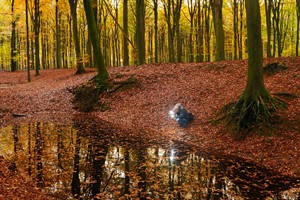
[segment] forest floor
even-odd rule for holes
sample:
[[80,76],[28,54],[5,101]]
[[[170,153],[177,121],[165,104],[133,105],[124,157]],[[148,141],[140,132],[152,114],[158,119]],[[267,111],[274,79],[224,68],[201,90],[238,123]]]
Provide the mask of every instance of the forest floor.
[[[298,98],[285,99],[288,104],[288,109],[278,112],[281,119],[270,129],[262,128],[252,132],[243,140],[237,140],[221,125],[212,125],[211,120],[216,117],[216,112],[227,103],[237,100],[245,87],[247,76],[247,60],[204,63],[176,64],[149,64],[136,67],[127,67],[109,68],[110,76],[121,80],[133,76],[138,82],[116,92],[101,94],[101,101],[107,104],[109,109],[105,111],[97,109],[90,113],[93,117],[105,121],[115,127],[119,127],[127,137],[143,141],[158,141],[162,140],[175,141],[180,141],[190,145],[201,152],[214,155],[225,155],[236,156],[267,168],[281,174],[300,178],[300,58],[289,57],[287,58],[265,59],[264,64],[277,61],[285,64],[289,68],[273,75],[264,75],[264,81],[266,87],[271,94],[278,93],[291,93]],[[68,89],[90,80],[96,73],[94,69],[88,69],[87,73],[80,75],[74,75],[76,69],[62,69],[60,70],[40,70],[41,75],[36,77],[32,71],[32,81],[27,83],[26,71],[8,72],[0,71],[0,127],[29,120],[38,121],[71,124],[74,116],[80,113],[74,109],[72,104],[73,96]],[[169,111],[178,101],[195,115],[195,120],[186,128],[180,128],[177,123],[168,116]],[[4,160],[0,160],[0,198],[4,191],[3,184],[12,177],[3,175],[4,170],[3,166]],[[15,118],[12,113],[28,115],[27,117]],[[32,192],[25,188],[28,193]],[[19,184],[14,187],[21,187]]]

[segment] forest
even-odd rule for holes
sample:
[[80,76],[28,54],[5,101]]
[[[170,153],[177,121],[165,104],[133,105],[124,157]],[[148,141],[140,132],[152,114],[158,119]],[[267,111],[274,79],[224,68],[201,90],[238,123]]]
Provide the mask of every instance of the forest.
[[300,196],[300,80],[299,34],[300,28],[300,0],[114,0],[0,0],[0,199],[166,199],[171,200],[180,199],[289,199],[298,200]]
[[[188,62],[196,62],[245,59],[247,54],[246,14],[244,0],[180,0],[172,1],[168,0],[138,1],[127,0],[101,1],[93,0],[93,8],[96,22],[105,66],[110,67],[137,65],[145,63]],[[82,1],[74,0],[30,0],[26,1],[18,0],[2,0],[0,18],[0,70],[23,70],[28,68],[33,69],[73,68],[80,64],[84,67],[93,67],[92,43],[88,29]],[[266,0],[260,1],[262,36],[265,57],[297,56],[299,52],[299,16],[295,0]],[[140,18],[143,25],[141,30],[137,29]],[[141,47],[138,38],[142,34]],[[143,54],[142,59],[138,60],[139,54]],[[137,34],[138,30],[144,33]]]

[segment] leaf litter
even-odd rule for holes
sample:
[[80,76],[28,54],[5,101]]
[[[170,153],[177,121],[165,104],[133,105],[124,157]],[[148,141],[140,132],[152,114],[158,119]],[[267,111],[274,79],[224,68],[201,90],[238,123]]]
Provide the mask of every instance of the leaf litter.
[[[269,76],[263,76],[266,87],[271,94],[278,93],[287,93],[293,95],[297,98],[288,99],[288,110],[280,111],[281,121],[269,129],[260,129],[255,131],[242,141],[234,139],[222,125],[212,125],[211,120],[216,117],[215,113],[225,104],[237,99],[245,87],[247,75],[247,60],[233,61],[226,61],[210,63],[184,63],[148,64],[135,67],[129,67],[109,68],[110,75],[117,77],[135,77],[139,83],[126,89],[100,95],[101,100],[108,103],[109,109],[103,111],[95,109],[90,115],[96,119],[100,119],[107,122],[121,130],[123,134],[141,141],[159,141],[163,139],[182,141],[204,152],[217,155],[227,155],[236,156],[270,169],[281,174],[300,178],[300,139],[299,135],[300,125],[300,84],[299,80],[300,74],[300,58],[294,57],[285,57],[287,58],[265,59],[264,64],[275,62],[284,63],[288,69]],[[40,76],[33,76],[34,71],[32,71],[32,82],[27,83],[26,71],[8,72],[0,71],[0,99],[0,126],[30,121],[38,121],[71,124],[74,115],[81,113],[73,108],[72,102],[73,97],[68,89],[88,81],[96,74],[96,69],[88,69],[87,73],[80,75],[75,75],[75,69],[61,69],[59,70],[42,70]],[[168,112],[178,101],[195,115],[195,120],[186,128],[181,128],[168,116]],[[25,118],[14,118],[11,113],[25,114],[29,116]],[[3,174],[3,164],[0,170]],[[4,176],[0,176],[2,182]]]

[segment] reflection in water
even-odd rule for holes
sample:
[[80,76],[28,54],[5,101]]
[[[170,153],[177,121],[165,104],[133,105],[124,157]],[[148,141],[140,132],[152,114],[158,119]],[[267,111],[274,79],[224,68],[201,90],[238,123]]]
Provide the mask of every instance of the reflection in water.
[[17,169],[21,172],[27,173],[38,186],[53,196],[63,199],[73,198],[84,199],[207,199],[264,199],[268,197],[272,199],[300,199],[299,181],[277,175],[251,164],[229,158],[216,160],[208,159],[190,150],[186,145],[176,142],[169,144],[151,144],[147,146],[137,143],[121,143],[112,133],[101,131],[98,126],[90,124],[86,125],[81,121],[72,127],[66,126],[42,123],[30,124],[24,124],[16,126],[9,126],[0,130],[0,154],[14,162]]

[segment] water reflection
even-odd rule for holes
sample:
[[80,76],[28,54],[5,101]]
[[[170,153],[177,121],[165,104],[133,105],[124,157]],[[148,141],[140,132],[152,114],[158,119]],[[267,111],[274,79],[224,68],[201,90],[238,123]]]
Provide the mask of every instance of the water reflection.
[[102,131],[100,127],[107,129],[104,124],[93,124],[88,119],[78,121],[72,126],[66,126],[43,123],[21,124],[0,129],[0,154],[11,160],[19,171],[28,174],[35,182],[37,187],[42,188],[51,195],[64,199],[72,198],[89,199],[93,198],[98,199],[264,199],[268,197],[272,199],[300,199],[299,181],[277,175],[257,166],[231,158],[216,159],[207,159],[181,142],[175,142],[164,144],[151,144],[143,145],[139,142],[123,142],[111,131]]

